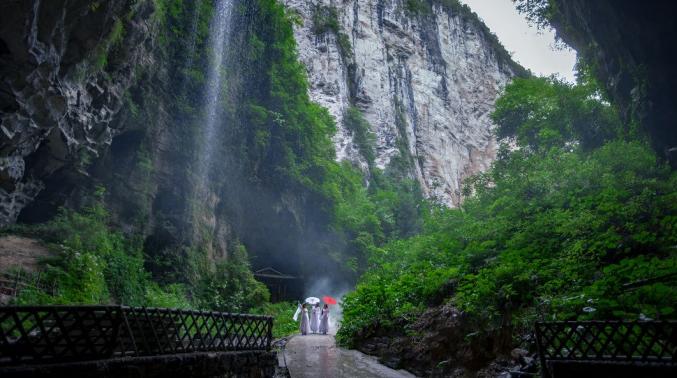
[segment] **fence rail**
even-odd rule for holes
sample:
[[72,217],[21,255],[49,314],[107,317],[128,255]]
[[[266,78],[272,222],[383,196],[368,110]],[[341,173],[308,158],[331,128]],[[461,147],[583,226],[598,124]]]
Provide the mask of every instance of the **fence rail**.
[[133,357],[215,351],[269,350],[272,339],[272,317],[204,311],[116,306],[1,306],[0,311],[0,366],[70,362],[121,357]]
[[675,367],[677,359],[677,321],[569,321],[567,322],[538,322],[535,327],[536,339],[540,357],[543,376],[550,377],[549,366],[553,362],[560,364],[565,363],[598,362],[632,364],[638,365],[647,364],[665,365]]
[[51,294],[56,294],[56,288],[54,284],[41,281],[41,273],[27,273],[19,270],[13,273],[7,272],[0,272],[0,294],[9,297],[17,297],[21,291],[29,288],[41,290]]

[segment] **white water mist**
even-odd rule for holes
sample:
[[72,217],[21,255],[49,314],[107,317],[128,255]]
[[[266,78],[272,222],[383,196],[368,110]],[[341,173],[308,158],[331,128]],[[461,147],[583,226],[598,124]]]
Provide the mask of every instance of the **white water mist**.
[[305,284],[305,294],[304,298],[312,296],[321,298],[326,295],[335,298],[339,303],[336,305],[330,305],[330,333],[335,334],[339,326],[342,319],[342,297],[352,289],[350,286],[344,283],[338,283],[327,277],[324,277],[310,280]]

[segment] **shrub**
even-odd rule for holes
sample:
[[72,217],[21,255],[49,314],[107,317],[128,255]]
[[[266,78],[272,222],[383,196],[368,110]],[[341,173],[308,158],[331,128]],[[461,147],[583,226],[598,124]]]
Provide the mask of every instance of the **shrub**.
[[245,246],[238,246],[227,260],[218,264],[213,272],[203,274],[198,285],[198,303],[200,307],[218,311],[231,312],[245,312],[252,308],[260,306],[269,301],[270,295],[266,286],[255,279],[251,270]]
[[319,5],[314,7],[312,17],[313,26],[312,29],[313,33],[317,35],[321,35],[325,33],[331,33],[338,34],[340,31],[340,24],[338,18],[338,12],[336,7]]
[[[336,338],[347,346],[377,330],[409,324],[428,306],[451,302],[486,331],[504,327],[516,329],[537,319],[662,319],[674,316],[677,290],[673,277],[677,264],[677,174],[661,162],[644,142],[630,140],[608,103],[580,94],[581,89],[542,79],[533,79],[534,83],[515,82],[506,88],[506,93],[497,103],[498,131],[517,143],[518,148],[503,146],[491,170],[468,179],[464,192],[468,196],[461,209],[432,208],[426,216],[421,234],[370,250],[368,272],[361,278],[357,288],[344,299],[343,324]],[[604,125],[602,133],[592,133],[570,120],[587,119],[589,125]],[[550,131],[557,131],[558,138],[537,139]],[[543,98],[566,106],[541,106]],[[524,114],[538,114],[536,121]],[[578,109],[575,114],[561,114]]]
[[370,167],[373,167],[375,158],[375,136],[371,130],[371,126],[364,118],[361,112],[355,107],[351,105],[346,111],[343,118],[343,123],[346,128],[352,132],[353,139],[361,154],[365,159]]
[[297,308],[297,304],[290,302],[281,302],[277,303],[267,303],[250,310],[250,312],[254,314],[268,315],[274,317],[273,330],[273,337],[277,339],[295,334],[299,331],[299,323],[293,320],[293,316]]

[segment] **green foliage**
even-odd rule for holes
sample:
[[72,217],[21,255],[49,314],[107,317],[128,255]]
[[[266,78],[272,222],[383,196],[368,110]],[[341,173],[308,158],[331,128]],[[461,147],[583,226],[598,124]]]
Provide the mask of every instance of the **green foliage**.
[[276,339],[292,335],[298,333],[299,327],[299,323],[293,320],[293,316],[297,308],[297,304],[290,302],[280,302],[276,303],[267,303],[255,308],[251,308],[250,312],[254,314],[273,316],[274,320],[273,325],[273,337]]
[[342,58],[346,61],[350,61],[353,57],[352,44],[348,35],[340,31],[336,36],[337,40],[337,44]]
[[152,282],[147,285],[146,292],[146,301],[144,305],[148,307],[183,309],[188,309],[193,307],[188,300],[186,290],[184,286],[180,284],[172,284],[162,288],[156,283]]
[[101,71],[105,69],[108,64],[109,53],[121,43],[124,37],[125,31],[124,25],[122,19],[116,19],[107,37],[97,45],[92,58],[93,64],[97,71]]
[[364,118],[360,110],[353,106],[350,106],[344,114],[343,123],[346,128],[352,132],[353,136],[353,140],[357,146],[360,152],[370,166],[373,167],[375,156],[375,136],[371,130],[371,126],[369,124]]
[[517,10],[525,16],[529,22],[541,28],[550,28],[550,21],[555,11],[555,7],[553,2],[548,0],[514,0]]
[[270,298],[270,294],[265,286],[255,279],[251,270],[245,246],[239,246],[226,261],[217,264],[215,271],[202,274],[197,291],[197,300],[199,307],[219,311],[238,313],[245,312],[252,308],[264,305]]
[[506,88],[505,95],[498,100],[495,114],[499,135],[512,143],[503,145],[491,170],[468,179],[464,191],[466,198],[462,209],[429,209],[420,234],[372,249],[369,258],[369,270],[360,280],[355,291],[344,297],[343,324],[337,336],[340,342],[349,345],[379,329],[409,324],[425,307],[450,301],[488,330],[508,325],[517,328],[536,319],[638,318],[644,316],[656,319],[674,317],[677,288],[674,276],[677,266],[677,174],[659,162],[653,152],[641,141],[633,141],[620,124],[613,108],[583,82],[573,87],[550,79],[517,80]]
[[616,110],[607,103],[599,100],[602,96],[594,83],[586,83],[575,85],[554,79],[542,78],[525,79],[517,78],[506,88],[505,94],[496,102],[496,110],[491,117],[499,126],[497,133],[499,138],[514,136],[520,146],[536,149],[546,150],[554,146],[563,146],[567,144],[580,143],[583,148],[588,149],[595,148],[619,135],[621,130],[621,122]]
[[409,12],[415,14],[428,14],[432,12],[431,3],[425,0],[406,0],[405,4],[405,9]]
[[338,18],[338,12],[336,8],[331,6],[316,5],[313,10],[312,20],[313,24],[312,29],[313,33],[317,35],[328,33],[338,34],[341,30]]
[[[462,308],[494,320],[500,314],[519,311],[538,302],[557,303],[549,315],[561,318],[584,316],[578,303],[564,300],[574,295],[584,295],[593,286],[603,285],[605,271],[610,272],[616,264],[624,264],[637,257],[668,261],[676,258],[670,248],[675,238],[674,215],[677,209],[671,202],[676,195],[673,186],[677,177],[666,168],[658,165],[655,157],[647,147],[637,142],[610,142],[589,154],[553,149],[544,154],[529,154],[522,151],[514,152],[500,162],[488,180],[478,180],[473,185],[478,197],[466,202],[465,211],[492,219],[501,219],[500,228],[492,230],[497,236],[483,235],[482,239],[490,239],[496,252],[494,262],[483,267],[460,287],[456,300]],[[616,311],[603,306],[605,298],[584,296],[586,300],[599,301],[595,315]],[[637,317],[639,308],[657,304],[640,301],[622,311]],[[627,275],[616,275],[614,279],[629,282],[636,278]],[[495,186],[488,184],[495,179]],[[660,313],[648,313],[653,317]]]
[[100,304],[117,303],[137,306],[160,303],[174,304],[178,307],[187,307],[186,296],[176,287],[169,287],[167,291],[150,282],[148,273],[144,269],[144,262],[140,243],[133,238],[129,238],[109,227],[109,215],[103,204],[104,189],[100,188],[96,191],[94,202],[79,212],[67,209],[61,209],[58,215],[48,223],[17,228],[18,232],[43,239],[54,252],[54,257],[44,262],[44,271],[40,278],[43,286],[54,287],[54,293],[37,290],[23,290],[16,301],[21,304]]
[[338,11],[335,7],[331,6],[318,5],[313,8],[312,22],[313,22],[312,32],[318,36],[327,33],[335,34],[338,48],[343,59],[347,61],[353,58],[352,45],[349,36],[342,32],[341,26],[338,17]]
[[178,308],[200,308],[231,312],[243,312],[253,307],[262,306],[268,301],[270,296],[266,287],[254,279],[244,247],[240,247],[225,261],[217,265],[215,270],[203,274],[197,285],[195,303],[189,302],[186,286],[179,284],[170,284],[164,287],[150,280],[150,276],[144,269],[144,258],[138,242],[110,229],[108,225],[108,214],[101,201],[103,194],[101,190],[97,202],[80,212],[63,209],[56,218],[46,224],[16,228],[22,233],[42,238],[55,250],[56,257],[46,262],[40,281],[48,283],[46,287],[55,287],[54,294],[33,289],[23,290],[17,300],[18,304],[97,304],[118,303],[127,305]]

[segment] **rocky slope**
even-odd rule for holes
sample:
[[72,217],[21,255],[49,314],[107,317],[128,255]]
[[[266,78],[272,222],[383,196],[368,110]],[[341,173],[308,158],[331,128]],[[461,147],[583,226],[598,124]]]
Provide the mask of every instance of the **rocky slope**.
[[[337,121],[338,131],[334,139],[338,158],[359,162],[366,169],[367,165],[355,143],[352,133],[342,123],[343,115],[350,106],[356,106],[364,115],[376,137],[376,166],[384,169],[395,155],[409,154],[415,163],[412,175],[418,179],[426,196],[448,205],[457,205],[461,199],[461,187],[463,179],[488,167],[496,154],[496,143],[492,136],[492,123],[489,116],[501,88],[516,74],[523,74],[523,69],[514,64],[486,28],[468,9],[462,6],[441,5],[436,1],[368,0],[285,0],[286,5],[301,17],[295,32],[300,58],[308,68],[311,98],[328,109]],[[338,22],[338,27],[330,27],[334,16]],[[414,9],[412,4],[420,4],[421,9]],[[330,25],[322,30],[322,23]]]

